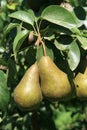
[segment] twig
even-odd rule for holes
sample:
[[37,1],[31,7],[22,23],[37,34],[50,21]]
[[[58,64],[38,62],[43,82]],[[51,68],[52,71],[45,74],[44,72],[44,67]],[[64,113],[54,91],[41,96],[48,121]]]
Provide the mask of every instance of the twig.
[[7,66],[1,65],[0,66],[0,70],[7,70],[8,69]]
[[43,47],[44,55],[45,57],[46,55],[46,51],[45,44],[42,39],[40,35],[39,35],[35,43],[35,47],[36,45],[38,49],[39,44],[41,43]]

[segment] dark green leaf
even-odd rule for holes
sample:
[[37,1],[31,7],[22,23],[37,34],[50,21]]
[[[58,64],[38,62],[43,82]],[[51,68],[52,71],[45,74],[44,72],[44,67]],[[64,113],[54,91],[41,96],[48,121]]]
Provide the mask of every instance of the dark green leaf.
[[8,34],[12,29],[20,25],[17,23],[10,23],[7,27],[5,31],[5,34],[4,35]]
[[28,62],[28,66],[30,66],[35,63],[36,59],[36,48],[35,50],[34,46],[29,46],[28,51],[27,49],[25,57],[27,64]]
[[2,110],[6,110],[7,108],[7,107],[9,100],[9,92],[7,87],[6,76],[3,71],[0,70],[0,109]]
[[71,29],[72,28],[81,26],[81,24],[82,24],[80,20],[77,19],[77,17],[74,17],[76,16],[64,8],[57,5],[52,5],[50,6],[49,6],[43,10],[42,15],[41,14],[42,19],[44,19],[55,24],[60,25],[67,28]]
[[2,46],[4,42],[3,42],[7,34],[14,28],[20,25],[17,23],[10,23],[6,29],[4,34],[3,35],[2,42],[1,40],[1,44]]
[[72,34],[71,30],[69,30],[69,29],[59,25],[53,24],[51,24],[50,27],[49,31],[52,33],[53,32],[55,32],[59,34],[60,33],[68,34],[68,35]]
[[17,77],[17,70],[16,65],[14,61],[15,60],[9,59],[8,62],[8,69],[7,82],[8,85],[12,87],[10,88],[13,88],[15,86]]
[[8,63],[2,58],[0,58],[0,65],[5,65],[6,67]]
[[86,16],[86,13],[83,7],[79,6],[78,6],[74,8],[74,11],[77,17],[81,20],[85,20]]
[[9,15],[9,17],[10,17],[20,20],[33,26],[34,24],[35,19],[34,14],[33,16],[31,12],[21,11],[22,10],[15,12]]
[[24,30],[20,32],[16,35],[16,36],[14,40],[13,47],[13,49],[14,53],[18,52],[23,42],[27,36],[28,36],[29,32],[28,30]]
[[0,17],[0,31],[4,30],[3,29],[4,22]]

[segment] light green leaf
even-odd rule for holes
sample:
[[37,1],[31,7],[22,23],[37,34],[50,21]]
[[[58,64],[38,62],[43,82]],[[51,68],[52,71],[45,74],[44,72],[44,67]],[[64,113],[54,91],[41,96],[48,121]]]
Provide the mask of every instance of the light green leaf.
[[66,45],[65,43],[65,45],[60,43],[56,40],[55,40],[54,44],[56,47],[58,49],[64,52],[66,52],[67,56],[67,60],[70,68],[72,71],[75,70],[78,65],[80,61],[80,51],[78,46],[76,42],[76,41],[71,42],[71,43]]
[[54,44],[56,47],[58,49],[62,51],[67,49],[69,45],[60,44],[56,39],[54,42]]
[[14,53],[18,52],[23,42],[27,36],[28,36],[29,32],[28,30],[24,30],[20,32],[16,35],[16,36],[14,40],[13,47],[13,49]]
[[67,54],[68,56],[68,60],[67,58],[68,61],[68,65],[69,63],[70,68],[72,71],[76,69],[80,61],[80,51],[78,46],[76,42],[74,40],[69,47],[69,50]]
[[6,4],[7,6],[7,1],[5,0],[1,0],[0,3],[0,5],[3,12],[4,10],[4,13],[7,9]]
[[43,38],[49,41],[53,40],[55,37],[55,35],[53,34],[49,34]]
[[64,8],[57,5],[53,5],[49,6],[43,10],[42,15],[41,13],[41,18],[46,20],[50,22],[55,24],[60,25],[69,29],[76,27],[78,27],[82,25],[81,21],[77,19],[77,17],[75,15]]
[[17,11],[13,13],[9,14],[9,18],[10,17],[20,20],[33,26],[34,24],[35,18],[33,14],[32,16],[32,13],[28,11],[28,12],[20,10],[21,11]]
[[2,110],[2,111],[7,109],[7,107],[9,100],[9,95],[10,97],[9,92],[7,86],[6,76],[3,71],[0,70],[0,110]]
[[82,36],[76,35],[78,36],[76,36],[81,45],[81,47],[85,50],[87,50],[87,38]]
[[19,4],[16,2],[14,2],[10,4],[7,4],[7,8],[11,10],[15,10],[17,5]]

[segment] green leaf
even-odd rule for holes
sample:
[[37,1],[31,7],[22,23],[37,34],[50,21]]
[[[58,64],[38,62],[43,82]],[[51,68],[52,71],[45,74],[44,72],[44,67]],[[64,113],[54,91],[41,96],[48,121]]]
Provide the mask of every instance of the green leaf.
[[0,31],[2,31],[3,30],[4,22],[0,17]]
[[34,48],[36,46],[29,46],[29,47],[26,52],[25,59],[28,64],[28,66],[30,66],[35,63],[36,59],[36,50],[38,49]]
[[60,44],[56,39],[54,42],[54,44],[56,47],[58,49],[62,51],[66,50],[69,45]]
[[76,35],[78,36],[76,36],[81,45],[81,47],[85,50],[87,50],[87,38],[82,36]]
[[1,6],[2,11],[6,12],[7,10],[7,6],[6,8],[7,2],[6,0],[1,0],[0,4]]
[[11,10],[15,10],[18,3],[16,2],[12,2],[14,3],[9,4],[11,3],[7,4],[7,8]]
[[3,35],[2,42],[1,40],[1,44],[2,46],[4,42],[3,42],[7,34],[14,28],[20,25],[17,23],[10,23],[7,27],[4,34]]
[[49,6],[43,10],[42,15],[41,13],[41,18],[46,20],[50,22],[55,24],[60,25],[69,29],[76,27],[78,27],[82,25],[81,21],[77,19],[77,17],[73,14],[64,8],[57,5],[53,5]]
[[27,36],[28,36],[29,32],[28,30],[24,30],[20,32],[16,35],[16,36],[14,40],[13,47],[13,49],[14,53],[18,52],[23,42]]
[[53,51],[50,44],[46,43],[45,48],[46,46],[46,54],[53,60],[54,60],[54,56]]
[[37,62],[39,62],[41,58],[44,54],[43,52],[43,48],[41,44],[37,49],[36,58],[37,56]]
[[68,56],[68,60],[67,58],[68,61],[68,65],[69,63],[70,68],[72,71],[76,69],[80,61],[80,51],[78,46],[76,42],[74,40],[69,47],[69,50],[67,54]]
[[58,49],[64,52],[66,52],[67,56],[67,60],[70,68],[72,71],[75,70],[78,65],[80,61],[80,51],[78,46],[76,42],[77,41],[74,41],[69,44],[64,44],[66,45],[59,43],[56,39],[54,43],[57,48]]
[[5,31],[5,34],[4,35],[8,34],[12,29],[20,25],[17,23],[10,23],[7,27]]
[[0,58],[0,65],[4,65],[7,66],[8,62],[7,64],[7,60],[6,62],[4,58]]
[[3,21],[7,20],[6,19],[6,13],[4,12],[0,12],[0,16]]
[[55,35],[54,34],[49,32],[44,38],[45,39],[49,41],[53,40],[55,37]]
[[71,114],[72,116],[72,111],[63,111],[56,109],[54,112],[54,117],[53,117],[56,128],[57,129],[62,130],[66,130],[70,127],[67,127],[72,124],[72,119]]
[[[41,58],[44,54],[42,45],[40,45],[37,50],[36,56],[37,58],[37,62],[39,62]],[[52,49],[51,49],[46,46],[45,45],[46,50],[46,54],[50,57],[51,57],[51,58],[53,61],[54,57]]]
[[67,50],[68,46],[72,43],[73,40],[71,36],[63,34],[59,36],[57,40],[54,41],[55,46],[60,50],[62,51],[65,50],[63,51]]
[[0,70],[0,108],[2,111],[7,109],[8,104],[9,100],[9,92],[7,87],[6,76],[3,71]]
[[16,85],[17,75],[17,70],[15,62],[13,59],[9,59],[8,62],[8,69],[7,80],[7,84],[12,87]]
[[28,12],[20,10],[21,11],[17,11],[13,13],[9,14],[9,18],[10,17],[20,20],[33,26],[34,24],[35,18],[33,14],[32,16],[32,12],[29,12],[28,10]]

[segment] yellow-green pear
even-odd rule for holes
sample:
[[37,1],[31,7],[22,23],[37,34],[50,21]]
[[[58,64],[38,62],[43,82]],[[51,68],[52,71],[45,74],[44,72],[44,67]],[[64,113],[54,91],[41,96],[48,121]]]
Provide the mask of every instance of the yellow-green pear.
[[67,76],[67,74],[58,68],[49,56],[44,56],[40,59],[39,66],[39,70],[41,82],[41,89],[44,97],[51,101],[55,101],[59,99],[66,99],[68,95],[70,95],[72,92],[72,88]]
[[32,110],[36,108],[37,108],[37,106],[41,103],[42,99],[42,94],[39,82],[39,74],[38,67],[37,63],[36,63],[32,65],[26,72],[21,80],[17,86],[14,91],[14,96],[13,94],[15,102],[17,103],[19,107],[25,110]]
[[75,83],[76,93],[77,97],[81,98],[82,99],[87,99],[87,68],[86,66],[84,73],[80,73],[80,71],[76,76],[74,81]]

